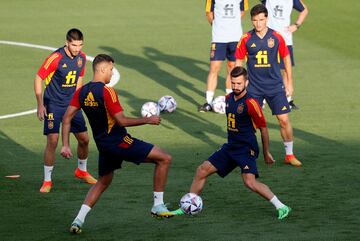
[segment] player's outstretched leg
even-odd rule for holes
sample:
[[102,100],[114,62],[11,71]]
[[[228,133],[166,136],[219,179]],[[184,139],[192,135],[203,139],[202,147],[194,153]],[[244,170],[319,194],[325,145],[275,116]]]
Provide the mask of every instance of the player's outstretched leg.
[[70,228],[70,232],[73,233],[77,234],[81,233],[84,222],[87,215],[91,210],[98,200],[103,192],[106,190],[111,183],[113,178],[113,172],[109,173],[99,177],[99,182],[98,182],[93,186],[92,186],[88,192],[83,204],[80,209],[78,214],[72,223]]
[[[217,170],[215,166],[207,160],[206,160],[197,168],[192,184],[190,189],[190,193],[200,194],[206,182],[207,177],[216,172]],[[180,208],[171,212],[177,216],[186,214],[185,213],[185,211]]]

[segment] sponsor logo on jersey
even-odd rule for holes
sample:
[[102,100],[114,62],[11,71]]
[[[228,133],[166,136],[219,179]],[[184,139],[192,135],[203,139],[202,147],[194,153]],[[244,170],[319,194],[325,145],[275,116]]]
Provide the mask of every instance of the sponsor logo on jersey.
[[255,42],[254,44],[253,42],[251,46],[249,47],[253,48],[257,47],[256,46]]
[[275,43],[274,39],[270,37],[267,41],[268,46],[269,48],[273,48],[275,44]]
[[65,62],[62,66],[62,68],[67,68],[67,64]]
[[77,61],[77,64],[79,68],[81,68],[83,64],[82,58],[79,57]]
[[244,104],[242,103],[240,103],[237,108],[237,113],[240,114],[243,112],[244,108]]
[[94,97],[92,93],[93,92],[89,92],[85,100],[84,101],[84,105],[87,106],[91,107],[95,107],[99,106],[98,102],[96,102]]

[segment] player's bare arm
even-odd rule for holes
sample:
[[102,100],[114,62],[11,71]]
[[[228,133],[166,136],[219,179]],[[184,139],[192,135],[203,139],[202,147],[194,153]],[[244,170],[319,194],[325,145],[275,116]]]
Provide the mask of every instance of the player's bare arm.
[[245,15],[245,11],[241,11],[240,18],[243,18]]
[[211,26],[214,19],[214,12],[206,12],[206,16],[208,21]]
[[290,25],[287,30],[292,33],[298,30],[305,20],[305,19],[308,14],[308,10],[306,6],[303,2],[303,1],[300,0],[300,1],[302,4],[304,8],[304,10],[300,12],[294,24]]
[[236,59],[235,64],[235,66],[239,66],[243,67],[244,65],[244,59]]
[[269,136],[267,127],[260,127],[259,129],[261,134],[262,144],[263,150],[264,160],[266,164],[273,164],[275,161],[270,152],[269,143]]
[[83,83],[83,77],[79,77],[77,83],[76,90],[77,90],[82,87]]
[[37,116],[41,121],[44,120],[45,116],[47,115],[46,110],[43,104],[42,93],[42,81],[43,81],[40,76],[36,75],[34,82],[34,87],[35,95],[37,102]]
[[62,143],[61,154],[64,158],[68,159],[72,157],[72,154],[70,146],[69,139],[71,125],[71,121],[75,115],[78,110],[78,108],[70,105],[67,109],[64,116],[63,115],[62,126]]
[[159,125],[161,121],[161,119],[160,117],[155,115],[148,117],[138,118],[134,118],[126,117],[122,111],[115,114],[114,117],[119,125],[125,127],[133,126],[137,126],[146,124]]
[[292,69],[290,55],[288,55],[282,60],[284,60],[285,70],[287,76],[287,80],[284,84],[285,86],[286,96],[292,96],[294,91],[293,84],[292,73]]

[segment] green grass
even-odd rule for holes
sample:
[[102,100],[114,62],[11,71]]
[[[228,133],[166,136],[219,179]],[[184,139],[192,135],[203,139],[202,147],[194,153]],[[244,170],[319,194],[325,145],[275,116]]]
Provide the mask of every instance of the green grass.
[[[11,119],[0,120],[0,240],[304,240],[359,240],[360,162],[359,93],[360,63],[356,32],[360,25],[357,19],[358,1],[350,0],[345,3],[337,2],[327,4],[326,9],[321,1],[306,1],[310,15],[300,30],[295,33],[295,52],[297,65],[294,71],[296,101],[302,109],[291,113],[295,137],[295,152],[305,165],[301,169],[282,165],[283,149],[277,123],[268,110],[265,111],[270,132],[272,152],[278,163],[268,168],[260,157],[258,165],[262,181],[270,186],[277,196],[293,208],[292,216],[282,222],[277,220],[272,205],[245,188],[238,173],[234,172],[223,180],[215,175],[210,177],[203,192],[204,211],[196,217],[182,217],[165,220],[153,219],[149,214],[152,203],[152,165],[136,166],[127,162],[116,174],[112,184],[88,216],[83,233],[75,237],[68,233],[69,225],[77,213],[89,187],[72,177],[76,162],[62,159],[58,153],[53,175],[54,189],[47,196],[39,193],[42,177],[42,158],[45,139],[42,133],[42,123],[38,121],[34,114]],[[130,116],[139,116],[140,107],[145,101],[156,100],[166,94],[174,96],[178,103],[178,109],[172,114],[162,114],[162,125],[127,128],[132,135],[154,143],[174,155],[164,199],[175,208],[179,199],[189,188],[196,167],[226,140],[225,116],[215,114],[201,114],[196,111],[197,106],[203,102],[208,63],[210,28],[205,18],[203,1],[142,1],[138,0],[108,1],[17,1],[2,1],[0,11],[0,40],[16,41],[58,47],[63,44],[66,31],[72,27],[79,27],[85,34],[84,52],[92,56],[102,52],[112,55],[121,74],[121,80],[115,87],[126,113]],[[0,115],[34,109],[36,104],[33,92],[33,77],[49,51],[0,44],[0,104]],[[97,173],[97,152],[93,139],[90,146],[89,168],[92,173]],[[248,12],[243,25],[245,30],[251,29]],[[217,95],[223,94],[224,84],[221,76]],[[6,179],[4,175],[21,174],[20,179]],[[91,71],[89,62],[85,78],[90,81]],[[258,1],[250,1],[251,6]]]

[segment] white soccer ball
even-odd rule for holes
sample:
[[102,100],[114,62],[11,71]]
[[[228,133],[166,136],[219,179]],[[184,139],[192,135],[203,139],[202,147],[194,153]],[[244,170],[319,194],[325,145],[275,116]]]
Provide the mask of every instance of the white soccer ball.
[[153,102],[147,102],[143,104],[141,108],[141,115],[144,117],[149,117],[153,115],[159,115],[160,113],[160,111],[157,103]]
[[180,203],[180,207],[185,213],[189,215],[193,215],[197,214],[201,212],[203,207],[203,202],[201,197],[194,193],[187,193],[181,198]]
[[225,96],[219,96],[215,98],[212,103],[212,107],[214,111],[215,112],[221,114],[225,114],[226,110]]
[[172,96],[166,95],[164,96],[163,96],[159,99],[158,104],[160,111],[165,111],[170,113],[174,111],[176,109],[177,105],[176,101],[175,100]]

